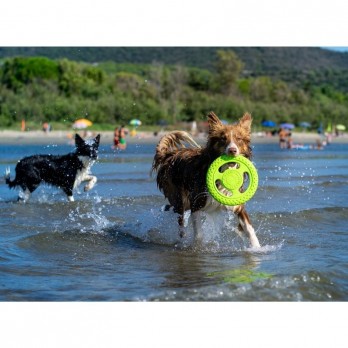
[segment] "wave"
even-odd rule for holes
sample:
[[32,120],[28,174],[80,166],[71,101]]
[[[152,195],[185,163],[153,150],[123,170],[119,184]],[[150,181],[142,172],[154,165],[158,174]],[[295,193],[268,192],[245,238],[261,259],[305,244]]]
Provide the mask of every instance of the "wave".
[[297,213],[298,216],[299,214],[302,218],[311,220],[315,217],[321,217],[326,219],[327,217],[331,220],[340,219],[346,219],[348,215],[348,207],[340,207],[336,206],[338,207],[330,207],[311,209],[304,210]]
[[[88,235],[97,237],[110,234],[114,238],[117,233],[119,242],[124,237],[152,245],[159,245],[193,252],[214,253],[224,254],[229,253],[237,254],[246,252],[263,254],[274,253],[294,239],[316,244],[308,240],[314,230],[326,233],[334,232],[346,234],[345,220],[348,215],[348,207],[340,207],[336,206],[319,208],[305,209],[294,211],[277,211],[267,212],[260,210],[260,205],[253,205],[254,209],[249,210],[249,214],[261,243],[262,249],[250,249],[248,241],[240,238],[235,231],[239,221],[233,213],[224,211],[217,211],[213,214],[203,214],[203,221],[202,225],[203,241],[199,247],[195,246],[193,229],[189,210],[185,215],[185,237],[180,239],[177,219],[178,215],[171,211],[164,211],[163,206],[164,200],[162,196],[145,195],[147,196],[102,198],[98,196],[92,196],[92,200],[74,202],[68,205],[64,202],[53,202],[42,204],[29,205],[25,207],[15,204],[8,209],[21,216],[21,210],[26,209],[26,217],[31,216],[32,224],[27,231],[41,235],[40,231],[50,229],[48,233],[70,235],[80,234],[83,238]],[[50,215],[49,225],[44,217],[48,210]]]
[[[275,219],[279,220],[279,218],[289,221],[291,220],[302,221],[306,221],[307,223],[311,223],[311,221],[315,221],[317,223],[321,223],[328,220],[333,221],[341,220],[345,220],[348,215],[348,207],[332,206],[334,207],[315,208],[309,209],[305,209],[295,212],[276,212],[270,213],[266,215],[270,220]],[[260,217],[265,215],[259,212],[255,215]]]
[[325,186],[329,184],[335,186],[346,186],[348,181],[348,176],[341,175],[333,176],[327,176],[305,177],[299,177],[277,178],[269,178],[266,180],[260,180],[259,189],[265,188],[266,187],[270,187],[279,188],[279,186],[283,187],[287,187],[287,186],[292,188],[308,186]]
[[150,178],[134,178],[134,177],[130,179],[131,178],[124,177],[126,178],[113,178],[107,179],[105,178],[98,180],[98,184],[104,183],[102,184],[113,183],[119,183],[123,184],[125,183],[129,184],[136,183],[148,183],[155,182],[154,179]]

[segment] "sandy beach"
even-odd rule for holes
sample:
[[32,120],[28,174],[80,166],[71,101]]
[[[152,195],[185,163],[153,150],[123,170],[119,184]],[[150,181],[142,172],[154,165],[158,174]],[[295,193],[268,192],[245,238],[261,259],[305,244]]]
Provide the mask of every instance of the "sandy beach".
[[[25,132],[9,130],[0,130],[0,144],[41,144],[45,145],[62,144],[66,144],[71,143],[74,135],[74,133],[70,131],[53,131],[45,134],[43,131],[27,131]],[[128,136],[126,137],[128,143],[157,143],[158,141],[165,133],[159,133],[155,135],[151,132],[145,132],[139,131],[134,137]],[[319,134],[311,133],[299,133],[293,132],[293,140],[295,144],[315,144],[320,138]],[[252,133],[252,143],[278,143],[278,137],[276,136],[271,137],[258,133]],[[92,137],[99,133],[101,134],[101,145],[112,144],[113,140],[113,132],[111,131],[92,132],[90,137]],[[348,137],[346,133],[345,135],[338,137],[332,137],[332,143],[348,143]],[[196,140],[201,143],[205,143],[206,135],[202,134],[197,135]],[[81,131],[79,135],[83,135]]]

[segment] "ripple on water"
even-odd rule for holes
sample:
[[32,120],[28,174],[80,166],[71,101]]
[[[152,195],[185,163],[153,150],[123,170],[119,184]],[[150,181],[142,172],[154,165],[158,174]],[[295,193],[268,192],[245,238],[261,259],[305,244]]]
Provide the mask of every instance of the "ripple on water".
[[346,300],[347,296],[344,290],[341,291],[336,289],[329,276],[315,271],[311,271],[292,276],[280,276],[274,275],[264,272],[255,272],[248,270],[231,270],[233,271],[214,274],[217,284],[198,288],[184,289],[176,289],[173,291],[166,291],[154,293],[147,297],[137,298],[135,300],[150,301],[319,301]]

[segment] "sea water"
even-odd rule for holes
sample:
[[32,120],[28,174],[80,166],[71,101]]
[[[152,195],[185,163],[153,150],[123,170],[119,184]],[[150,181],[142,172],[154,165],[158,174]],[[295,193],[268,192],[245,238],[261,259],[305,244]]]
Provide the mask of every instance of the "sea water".
[[[331,144],[323,150],[280,150],[276,144],[255,144],[253,161],[259,172],[259,189],[246,207],[261,244],[261,249],[253,249],[234,232],[238,222],[232,214],[218,212],[212,216],[203,216],[203,245],[199,248],[193,247],[193,232],[189,211],[185,216],[185,239],[179,238],[176,213],[164,211],[163,207],[167,202],[157,188],[155,179],[149,175],[156,144],[129,144],[126,151],[115,151],[105,145],[100,147],[100,157],[91,172],[99,178],[96,186],[89,193],[84,192],[82,184],[75,194],[75,202],[67,202],[63,191],[42,184],[33,194],[27,204],[17,204],[18,190],[9,190],[2,177],[0,183],[0,301],[266,301],[344,301],[348,299],[348,144]],[[51,146],[33,145],[0,145],[0,173],[10,166],[12,178],[17,161],[27,155],[42,153],[64,154],[74,149],[68,145]]]

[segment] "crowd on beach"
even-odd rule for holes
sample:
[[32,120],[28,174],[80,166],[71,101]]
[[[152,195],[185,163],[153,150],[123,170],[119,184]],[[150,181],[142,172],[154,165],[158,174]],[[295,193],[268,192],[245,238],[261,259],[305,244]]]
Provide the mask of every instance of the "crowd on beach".
[[326,133],[322,134],[321,132],[318,132],[318,138],[316,139],[316,143],[313,145],[305,145],[301,143],[294,143],[291,130],[288,130],[284,128],[282,128],[278,130],[279,144],[280,149],[310,149],[323,150],[325,146],[331,143],[332,141],[332,134],[330,133]]
[[[348,142],[347,134],[343,132],[335,133],[324,131],[315,133],[307,132],[292,132],[292,129],[280,128],[271,131],[263,132],[257,132],[252,134],[253,142],[263,142],[278,143],[280,149],[294,150],[307,150],[311,149],[322,150],[333,141],[343,143]],[[27,128],[24,119],[20,128],[20,134],[15,131],[2,131],[2,137],[1,144],[16,138],[27,144],[30,140],[30,133],[38,142],[53,141],[60,143],[66,141],[70,144],[74,143],[73,138],[76,131],[84,138],[89,138],[95,135],[91,128],[78,129],[73,132],[57,131],[52,131],[52,126],[47,122],[42,123],[41,131],[42,130],[43,137],[40,136],[39,131]],[[101,132],[103,141],[109,143],[114,150],[126,150],[128,143],[139,142],[156,142],[166,131],[164,127],[157,131],[138,131],[138,128],[133,126],[129,129],[123,124],[114,127],[114,131],[105,131]],[[203,142],[206,137],[206,129],[194,121],[192,125],[188,123],[178,125],[178,129],[183,129],[187,131],[199,141]]]

